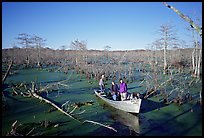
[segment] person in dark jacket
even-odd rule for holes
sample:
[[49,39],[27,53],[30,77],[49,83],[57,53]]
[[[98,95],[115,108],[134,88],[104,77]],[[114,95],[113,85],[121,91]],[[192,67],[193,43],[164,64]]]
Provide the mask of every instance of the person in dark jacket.
[[113,100],[117,100],[119,96],[118,93],[118,89],[119,91],[118,86],[113,80],[112,82],[111,89],[111,93]]

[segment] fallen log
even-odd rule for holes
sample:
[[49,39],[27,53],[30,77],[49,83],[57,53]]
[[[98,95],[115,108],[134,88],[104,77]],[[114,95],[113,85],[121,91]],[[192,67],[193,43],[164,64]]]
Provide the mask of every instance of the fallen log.
[[64,114],[68,116],[76,121],[80,122],[81,124],[81,122],[74,117],[68,113],[62,110],[62,109],[52,102],[42,97],[36,93],[34,92],[30,93],[32,94],[32,96],[38,99],[40,99],[40,100],[45,102],[51,105]]

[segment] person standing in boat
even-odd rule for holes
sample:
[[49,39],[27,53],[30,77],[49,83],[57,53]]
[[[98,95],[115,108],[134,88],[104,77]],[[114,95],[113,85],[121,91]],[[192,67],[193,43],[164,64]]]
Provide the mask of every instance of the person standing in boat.
[[100,81],[99,79],[99,84],[101,92],[104,92],[104,87],[105,89],[103,80],[104,79],[104,75],[102,75]]
[[121,78],[120,80],[120,90],[119,91],[121,96],[121,100],[124,101],[126,99],[127,91],[127,85]]
[[119,98],[118,89],[119,91],[118,86],[113,80],[112,82],[111,89],[111,93],[113,100],[116,100],[114,101],[119,100]]

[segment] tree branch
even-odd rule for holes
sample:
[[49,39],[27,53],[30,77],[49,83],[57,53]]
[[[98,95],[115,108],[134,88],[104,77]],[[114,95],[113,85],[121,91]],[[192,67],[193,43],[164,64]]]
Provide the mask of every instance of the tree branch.
[[195,24],[192,19],[186,16],[178,10],[172,6],[169,5],[165,2],[162,3],[167,7],[171,9],[175,12],[182,18],[189,23],[190,23],[190,26],[196,30],[199,34],[202,39],[202,28]]
[[4,76],[2,80],[2,84],[3,84],[8,75],[13,63],[13,62],[12,60],[7,70],[5,75]]
[[114,131],[117,132],[117,130],[112,127],[106,125],[93,121],[89,120],[85,120],[84,122],[83,120],[83,123],[87,122],[99,125],[105,127]]

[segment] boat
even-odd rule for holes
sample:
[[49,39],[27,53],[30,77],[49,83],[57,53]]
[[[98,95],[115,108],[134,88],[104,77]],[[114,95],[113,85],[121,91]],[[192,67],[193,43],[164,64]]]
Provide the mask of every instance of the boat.
[[96,95],[97,96],[111,106],[117,109],[127,112],[134,113],[138,113],[140,112],[140,108],[142,99],[138,98],[139,99],[135,99],[120,101],[115,101],[107,98],[106,94],[105,93],[101,93],[100,90],[94,90],[94,91]]
[[[138,134],[139,136],[140,132],[139,117],[140,116],[131,113],[120,110],[115,108],[111,106],[106,102],[100,102],[103,100],[100,99],[98,98],[97,100],[102,107],[103,105],[103,108],[108,110],[110,114],[110,115],[107,116],[114,120],[119,122],[124,125],[128,127],[131,133],[132,133],[133,130],[136,134]],[[98,100],[102,100],[100,101]]]

